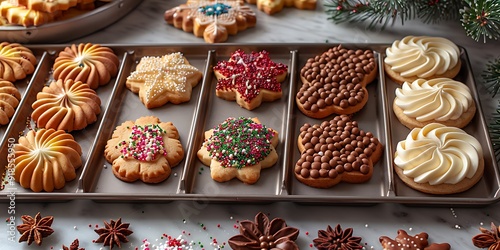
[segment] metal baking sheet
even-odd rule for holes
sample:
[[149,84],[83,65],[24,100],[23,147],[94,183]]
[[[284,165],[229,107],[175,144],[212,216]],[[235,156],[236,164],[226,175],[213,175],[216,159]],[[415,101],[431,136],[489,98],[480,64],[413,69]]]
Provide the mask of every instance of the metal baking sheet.
[[[353,116],[363,130],[372,132],[384,145],[383,157],[375,166],[374,175],[369,182],[361,184],[341,183],[331,189],[315,189],[298,182],[293,173],[293,168],[298,158],[297,139],[299,129],[305,122],[316,123],[333,118],[315,119],[306,117],[296,108],[295,95],[301,84],[298,73],[308,59],[339,44],[193,44],[171,45],[157,44],[139,45],[107,44],[119,55],[121,66],[118,76],[103,89],[99,88],[97,92],[109,101],[102,101],[102,112],[97,123],[83,133],[77,132],[75,136],[85,149],[84,165],[78,172],[78,179],[67,183],[66,187],[51,193],[34,193],[17,186],[17,198],[21,200],[33,200],[46,199],[58,201],[77,199],[90,199],[98,201],[160,201],[189,200],[205,202],[270,202],[287,201],[311,204],[319,203],[344,204],[374,204],[388,202],[418,205],[448,205],[479,206],[498,202],[500,186],[499,172],[492,148],[466,51],[461,47],[462,70],[456,78],[469,86],[478,105],[478,111],[472,122],[464,129],[480,140],[485,149],[485,175],[478,184],[466,192],[454,195],[427,195],[411,189],[399,180],[392,170],[393,152],[398,141],[403,140],[409,131],[395,117],[392,111],[393,92],[399,85],[386,78],[382,66],[386,44],[341,44],[346,48],[374,49],[379,68],[377,79],[367,87],[369,92],[368,104]],[[178,129],[185,152],[185,159],[174,168],[170,177],[164,182],[157,184],[145,184],[141,182],[125,183],[114,176],[103,155],[105,145],[115,127],[127,120],[134,120],[145,115],[156,115],[163,121],[172,121]],[[252,185],[245,184],[236,179],[223,183],[214,182],[210,176],[210,169],[199,161],[196,154],[203,140],[203,133],[229,117],[258,117],[262,123],[279,132],[278,161],[273,167],[262,170],[260,180]],[[283,83],[283,97],[275,102],[267,103],[252,111],[241,108],[234,102],[223,100],[215,96],[215,78],[211,69],[218,61],[227,60],[232,52],[240,48],[246,52],[267,50],[274,61],[286,64],[289,70],[287,78]],[[125,87],[126,78],[135,68],[140,59],[145,56],[159,56],[172,52],[182,52],[193,65],[204,72],[203,80],[193,89],[191,101],[180,105],[169,104],[155,109],[146,109],[136,96]],[[31,85],[45,84],[50,76],[51,63],[56,52],[69,45],[33,45],[37,49],[46,49],[45,58],[32,78]],[[14,127],[21,126],[31,111],[31,100],[26,102],[17,114]],[[0,152],[0,159],[6,158],[7,146],[5,140]],[[9,137],[15,136],[19,131],[13,128],[7,131]],[[33,86],[32,94],[36,95],[37,88]],[[26,95],[27,100],[34,96]]]
[[100,4],[93,10],[66,20],[57,21],[37,26],[26,27],[14,25],[8,25],[0,26],[0,40],[4,41],[35,44],[38,43],[63,43],[92,33],[106,27],[120,19],[126,15],[143,1],[141,0],[118,0]]

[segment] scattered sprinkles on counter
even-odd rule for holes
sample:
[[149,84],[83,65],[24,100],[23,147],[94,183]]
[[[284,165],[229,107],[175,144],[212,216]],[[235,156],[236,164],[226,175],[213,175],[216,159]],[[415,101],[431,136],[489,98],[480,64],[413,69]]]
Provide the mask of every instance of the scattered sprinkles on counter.
[[155,159],[158,155],[162,155],[166,156],[167,152],[164,147],[163,136],[165,132],[159,125],[155,124],[153,125],[147,125],[143,127],[137,125],[133,125],[131,134],[129,138],[129,142],[122,141],[118,146],[122,146],[121,152],[123,157],[127,158],[132,157],[138,160],[143,161],[151,161]]
[[239,117],[241,118],[229,118],[214,128],[212,136],[205,142],[210,156],[220,162],[222,167],[232,167],[240,169],[246,166],[251,166],[256,164],[263,160],[271,151],[271,140],[274,135],[273,130],[261,124],[255,122],[249,118]]

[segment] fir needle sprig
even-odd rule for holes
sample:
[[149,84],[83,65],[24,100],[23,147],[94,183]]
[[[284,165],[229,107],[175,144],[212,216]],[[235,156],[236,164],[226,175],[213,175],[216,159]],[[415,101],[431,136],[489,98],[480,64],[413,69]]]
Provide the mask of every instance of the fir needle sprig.
[[495,153],[497,159],[499,158],[500,152],[500,102],[497,107],[496,111],[492,116],[492,122],[490,123],[489,130],[490,137],[492,142],[492,146]]
[[486,66],[486,68],[481,75],[483,80],[484,85],[486,86],[488,90],[493,96],[494,97],[500,90],[500,58],[498,58],[493,61],[489,61]]

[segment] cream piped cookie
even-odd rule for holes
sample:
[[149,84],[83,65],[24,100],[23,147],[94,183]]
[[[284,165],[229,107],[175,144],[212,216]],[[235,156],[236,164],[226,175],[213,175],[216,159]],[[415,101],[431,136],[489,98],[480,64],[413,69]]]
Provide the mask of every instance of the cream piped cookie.
[[445,38],[440,37],[420,36],[407,36],[402,39],[394,41],[391,46],[386,49],[386,56],[384,60],[384,66],[386,74],[394,81],[401,84],[406,81],[411,82],[418,79],[449,78],[453,78],[459,73],[461,66],[460,51],[456,44]]
[[141,101],[147,108],[154,108],[162,106],[169,102],[176,104],[190,101],[192,92],[192,88],[196,86],[200,81],[203,74],[196,67],[192,66],[182,53],[176,52],[159,57],[151,56],[142,57],[134,72],[127,77],[126,85],[133,93],[138,93]]
[[440,123],[449,126],[454,126],[460,128],[465,127],[473,118],[476,112],[476,106],[470,90],[468,86],[458,81],[447,78],[437,78],[429,80],[418,79],[412,82],[406,82],[399,88],[395,90],[395,98],[393,104],[394,113],[402,124],[411,129],[418,127],[422,127],[430,123]]
[[398,142],[396,150],[394,154],[394,167],[395,171],[402,181],[412,188],[426,193],[435,194],[450,194],[462,192],[468,190],[482,178],[484,170],[484,159],[482,147],[478,140],[461,129],[436,123],[432,123],[420,128],[415,128],[407,135],[406,139]]

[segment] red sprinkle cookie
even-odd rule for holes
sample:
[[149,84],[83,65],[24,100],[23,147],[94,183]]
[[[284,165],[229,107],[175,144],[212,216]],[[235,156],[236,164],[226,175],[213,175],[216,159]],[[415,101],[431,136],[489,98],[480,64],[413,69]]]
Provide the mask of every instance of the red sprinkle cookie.
[[429,235],[427,233],[423,232],[413,236],[408,235],[406,231],[402,230],[398,230],[398,236],[394,240],[386,236],[382,236],[378,239],[383,247],[383,250],[412,250],[416,249],[429,250],[448,250],[452,247],[448,243],[444,243],[436,244],[438,243],[433,243],[429,245],[428,240]]
[[259,180],[261,169],[272,167],[278,161],[278,156],[275,149],[278,143],[278,132],[261,124],[257,118],[234,118],[230,117],[214,128],[205,132],[205,140],[201,148],[197,153],[198,157],[203,164],[210,166],[211,172],[211,176],[215,181],[224,182],[236,178],[247,184],[253,184]]
[[309,59],[301,70],[300,77],[303,84],[296,96],[296,100],[299,110],[309,117],[316,118],[323,118],[333,114],[352,114],[362,109],[365,105],[368,99],[368,92],[365,86],[375,80],[377,71],[377,66],[375,57],[373,51],[369,50],[353,50],[345,49],[340,45],[330,49],[322,54]]
[[220,61],[214,68],[214,72],[218,80],[216,88],[216,95],[226,100],[235,100],[242,107],[249,110],[257,108],[264,101],[269,102],[281,98],[282,94],[281,84],[285,79],[287,75],[287,66],[281,63],[276,63],[272,61],[267,51],[253,52],[246,54],[243,50],[238,50],[232,53],[229,61]]
[[320,124],[311,125],[307,123],[300,128],[300,133],[298,139],[298,146],[301,156],[295,166],[295,176],[301,182],[309,186],[317,188],[329,188],[336,185],[342,181],[350,183],[360,183],[368,181],[372,176],[374,163],[378,161],[382,155],[383,147],[376,137],[370,132],[366,132],[360,129],[357,122],[351,120],[349,116],[344,115],[334,117],[331,121],[325,121]]

